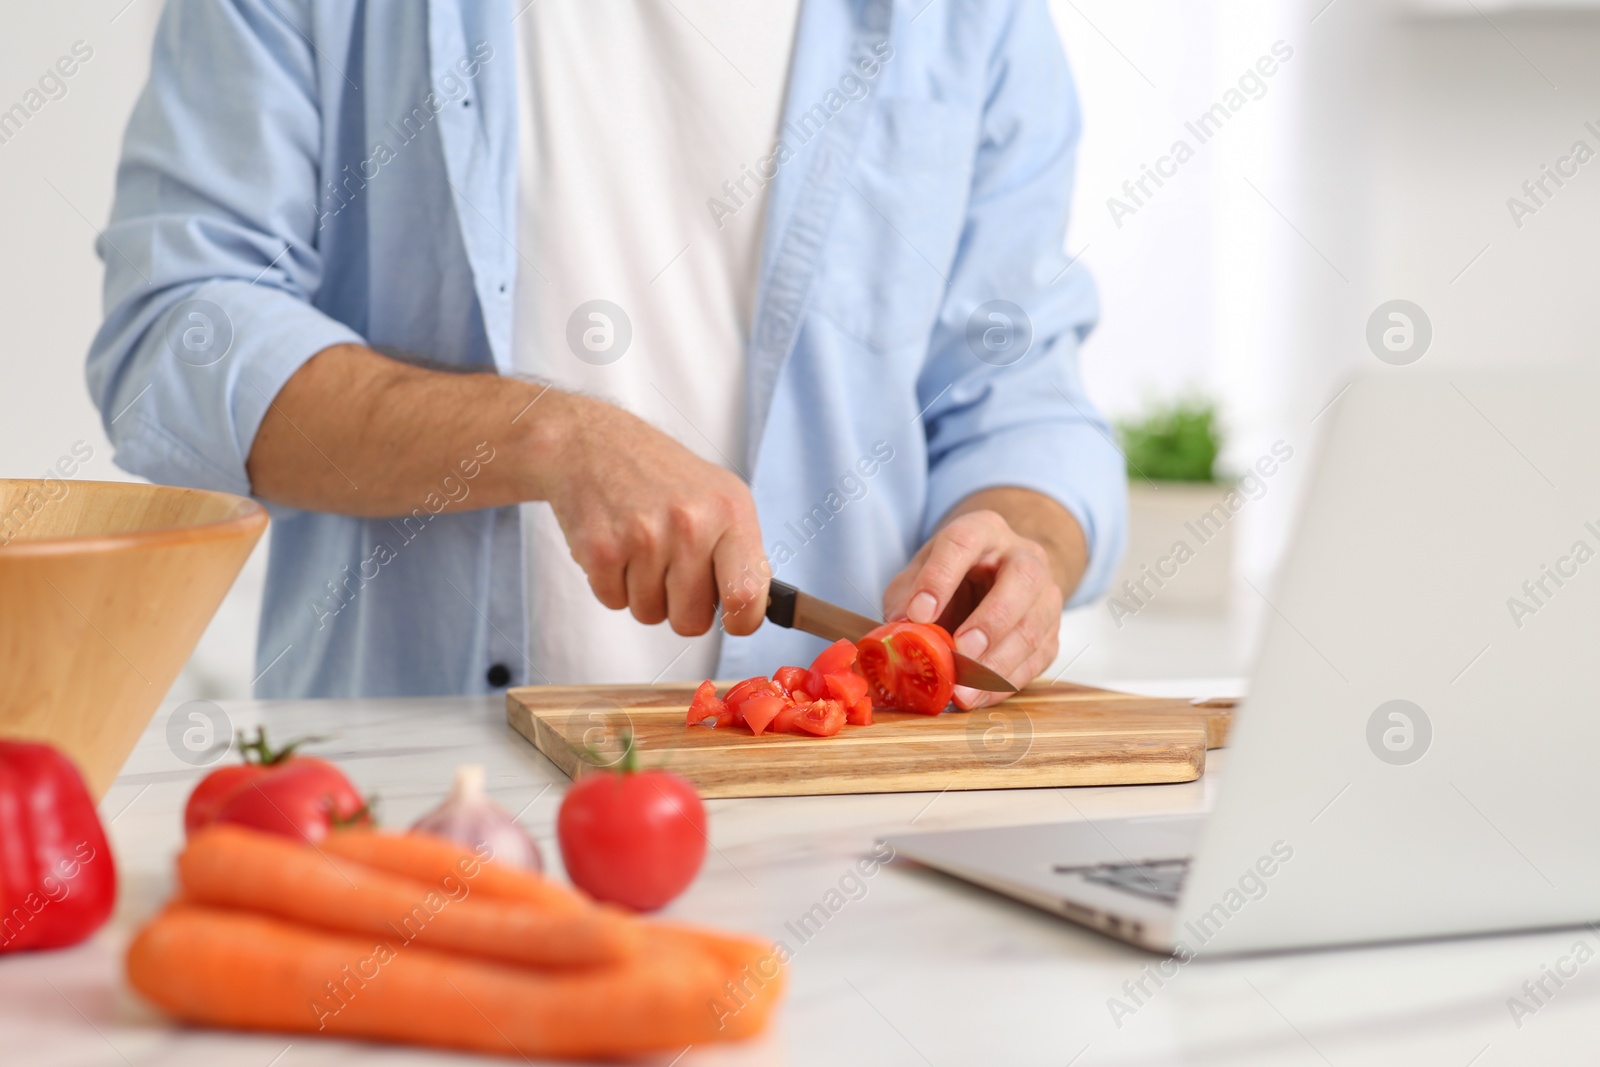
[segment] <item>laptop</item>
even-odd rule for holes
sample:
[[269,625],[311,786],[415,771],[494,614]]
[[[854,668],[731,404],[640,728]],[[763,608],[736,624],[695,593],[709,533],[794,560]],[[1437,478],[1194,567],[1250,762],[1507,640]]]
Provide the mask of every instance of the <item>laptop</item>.
[[1410,366],[1356,381],[1317,421],[1323,436],[1292,543],[1269,599],[1264,634],[1248,696],[1238,709],[1214,806],[1209,813],[911,834],[886,838],[897,854],[1157,952],[1197,956],[1577,925],[1600,919],[1600,480],[1600,379],[1586,369],[1427,373]]

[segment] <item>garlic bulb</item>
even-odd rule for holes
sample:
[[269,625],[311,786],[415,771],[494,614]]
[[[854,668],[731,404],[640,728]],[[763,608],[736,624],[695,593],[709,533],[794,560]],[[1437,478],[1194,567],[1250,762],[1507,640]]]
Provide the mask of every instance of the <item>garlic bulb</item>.
[[483,765],[468,764],[458,766],[450,794],[439,806],[423,816],[411,827],[412,831],[443,837],[470,848],[487,845],[493,860],[511,866],[542,873],[542,860],[536,843],[514,820],[510,814],[488,797],[485,789],[486,769]]

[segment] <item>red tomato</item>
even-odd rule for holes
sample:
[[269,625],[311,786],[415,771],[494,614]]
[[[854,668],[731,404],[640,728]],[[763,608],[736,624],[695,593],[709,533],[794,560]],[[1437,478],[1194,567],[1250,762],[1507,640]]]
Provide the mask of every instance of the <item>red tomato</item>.
[[828,695],[848,705],[856,701],[867,697],[869,689],[866,679],[852,671],[830,673],[822,677],[829,691]]
[[769,725],[784,707],[792,705],[792,701],[787,696],[767,695],[759,695],[746,698],[741,705],[740,710],[746,723],[754,734],[759,736]]
[[674,774],[660,770],[636,770],[631,746],[619,772],[599,771],[582,776],[566,793],[558,813],[558,838],[566,870],[573,883],[597,900],[615,903],[639,911],[655,911],[677,897],[695,877],[703,863],[707,842],[705,809],[692,784]]
[[254,741],[242,745],[246,763],[213,770],[192,792],[185,810],[186,835],[214,822],[232,823],[315,843],[324,839],[334,826],[371,822],[368,805],[341,770],[329,761],[294,754],[299,741],[275,752],[267,745],[263,729]]
[[186,805],[184,819],[186,836],[215,821],[218,812],[223,804],[239,786],[259,776],[265,769],[261,763],[247,762],[218,768],[204,777],[191,793]]
[[854,643],[841,639],[828,647],[814,659],[809,670],[809,690],[814,697],[827,698],[833,695],[826,682],[826,676],[830,674],[852,674],[858,653]]
[[819,653],[810,666],[810,671],[820,676],[832,673],[849,671],[856,660],[858,654],[856,645],[849,640],[841,639]]
[[117,881],[112,856],[90,795],[75,764],[51,746],[38,742],[0,741],[0,919],[0,952],[54,948],[80,943],[103,924],[114,906]]
[[802,694],[808,699],[814,695],[809,689],[809,683],[812,673],[804,668],[792,666],[782,666],[774,673],[773,678],[776,683],[792,695]]
[[725,703],[715,695],[715,684],[709,680],[702,682],[696,690],[687,714],[687,725],[698,725],[709,719],[719,718],[725,709]]
[[844,706],[837,700],[826,699],[814,701],[801,707],[793,723],[794,729],[818,736],[831,736],[838,733],[847,720]]
[[214,822],[235,824],[306,841],[313,844],[324,840],[336,827],[371,823],[371,815],[367,803],[338,768],[325,761],[299,758],[277,767],[238,788],[218,809]]
[[954,684],[954,655],[948,634],[939,627],[897,620],[878,627],[866,635],[858,644],[857,670],[868,681],[874,707],[932,715],[940,713],[950,702]]
[[791,702],[780,710],[769,725],[770,731],[775,733],[794,732],[794,724],[802,709],[805,705]]
[[[745,710],[753,701],[776,697],[780,702],[780,706],[789,703],[790,697],[786,690],[773,680],[762,676],[756,676],[737,683],[730,689],[724,700],[726,711],[718,717],[716,725],[722,727],[739,724],[749,724]],[[757,713],[762,719],[763,730],[770,719],[764,709]],[[756,734],[763,731],[752,729]],[[767,705],[760,706],[765,709]]]
[[736,713],[744,700],[751,696],[760,695],[785,695],[774,681],[763,676],[757,676],[736,683],[723,698],[724,703],[729,710]]
[[846,708],[847,720],[851,725],[872,725],[872,707],[868,684],[864,678],[852,671],[827,674],[823,678],[830,697],[837,700]]
[[782,666],[770,678],[751,677],[734,684],[720,702],[708,680],[697,689],[687,717],[691,726],[714,718],[714,726],[723,727],[742,723],[750,727],[753,734],[795,732],[831,737],[845,724],[872,725],[873,702],[869,682],[853,668],[859,658],[856,645],[844,639],[826,648],[808,668]]

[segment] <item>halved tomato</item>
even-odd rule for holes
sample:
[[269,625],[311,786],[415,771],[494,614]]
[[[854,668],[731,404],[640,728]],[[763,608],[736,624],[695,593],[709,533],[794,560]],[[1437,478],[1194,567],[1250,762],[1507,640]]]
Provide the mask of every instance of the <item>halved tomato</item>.
[[709,719],[718,719],[725,712],[725,702],[716,696],[714,683],[706,679],[696,690],[687,714],[687,724],[698,725]]
[[898,621],[885,624],[871,631],[859,642],[856,670],[867,680],[874,708],[932,715],[940,713],[950,702],[954,685],[954,661],[953,648],[948,633],[936,625]]
[[804,668],[793,666],[782,666],[774,673],[773,678],[777,684],[792,695],[802,695],[807,699],[818,694],[811,693],[809,685],[811,673]]

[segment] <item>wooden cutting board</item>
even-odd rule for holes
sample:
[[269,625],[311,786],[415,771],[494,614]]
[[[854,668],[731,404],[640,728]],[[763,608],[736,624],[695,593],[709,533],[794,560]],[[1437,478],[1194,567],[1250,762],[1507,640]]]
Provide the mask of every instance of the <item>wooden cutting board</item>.
[[1203,773],[1206,750],[1225,743],[1232,701],[1214,701],[1198,706],[1184,700],[1152,698],[1059,683],[1030,687],[1002,704],[968,713],[947,712],[934,717],[880,712],[871,727],[847,727],[830,739],[776,733],[755,737],[742,727],[719,729],[684,724],[693,685],[530,687],[507,691],[507,721],[571,778],[608,768],[620,758],[622,731],[632,731],[645,765],[663,766],[692,781],[706,798],[927,791],[1185,782]]

